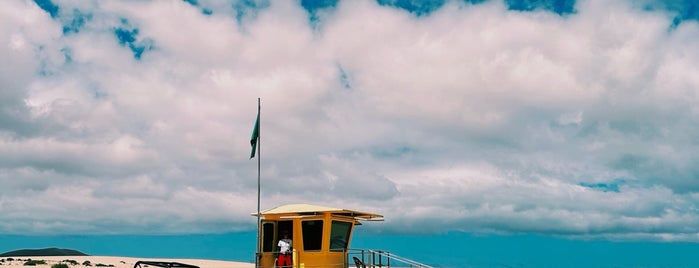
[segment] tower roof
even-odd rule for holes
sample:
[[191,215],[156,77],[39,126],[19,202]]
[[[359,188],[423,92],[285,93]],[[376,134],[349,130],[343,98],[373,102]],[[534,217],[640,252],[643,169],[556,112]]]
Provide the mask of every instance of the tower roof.
[[[368,220],[379,221],[383,220],[383,215],[378,214],[338,208],[307,204],[288,204],[262,211],[260,211],[261,216],[267,215],[284,214],[288,214],[289,216],[296,215],[305,215],[323,213],[332,213],[330,214],[352,217],[359,220]],[[252,213],[253,217],[257,215],[257,213]]]

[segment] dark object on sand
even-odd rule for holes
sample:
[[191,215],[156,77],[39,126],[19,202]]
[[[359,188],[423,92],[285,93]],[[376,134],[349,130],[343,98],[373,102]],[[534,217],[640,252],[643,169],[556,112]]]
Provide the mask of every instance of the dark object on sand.
[[79,251],[70,249],[50,248],[46,248],[42,249],[23,249],[11,251],[0,254],[0,257],[18,257],[23,256],[21,257],[32,256],[88,256],[88,255]]
[[167,268],[201,268],[198,266],[175,262],[170,262],[150,261],[139,261],[134,264],[134,268],[142,268],[141,264],[146,265],[162,267]]
[[356,268],[366,268],[366,267],[362,260],[361,260],[355,256],[354,258],[353,256],[354,263],[355,261]]

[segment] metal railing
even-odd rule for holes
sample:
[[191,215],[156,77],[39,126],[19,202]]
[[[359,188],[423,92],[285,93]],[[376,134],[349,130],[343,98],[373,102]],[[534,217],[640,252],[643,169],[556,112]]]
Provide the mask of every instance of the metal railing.
[[[383,250],[361,249],[349,249],[346,253],[346,258],[344,262],[316,264],[315,265],[307,263],[300,267],[313,268],[355,268],[388,268],[392,267],[397,268],[434,268],[433,266],[427,265]],[[294,259],[299,257],[294,253]],[[296,268],[296,264],[295,264],[290,267]],[[277,267],[275,264],[271,267]]]
[[433,268],[433,267],[410,259],[393,254],[387,251],[366,249],[350,249],[348,252],[348,267],[366,268],[368,267],[372,268],[379,267],[398,267]]

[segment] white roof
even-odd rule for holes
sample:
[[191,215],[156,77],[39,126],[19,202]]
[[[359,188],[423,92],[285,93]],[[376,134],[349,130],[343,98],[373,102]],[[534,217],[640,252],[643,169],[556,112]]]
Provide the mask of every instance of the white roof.
[[[358,219],[369,220],[383,220],[383,216],[379,214],[363,212],[359,211],[337,208],[316,205],[306,204],[289,204],[262,211],[260,211],[260,215],[285,214],[292,214],[323,213],[328,213],[344,215],[353,217]],[[252,213],[255,217],[258,213]]]

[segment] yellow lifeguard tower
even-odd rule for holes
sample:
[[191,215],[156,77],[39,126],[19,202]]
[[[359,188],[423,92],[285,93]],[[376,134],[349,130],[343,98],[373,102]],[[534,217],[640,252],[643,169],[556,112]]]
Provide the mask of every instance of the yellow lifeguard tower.
[[[275,267],[275,260],[279,252],[277,243],[284,232],[288,232],[292,241],[292,257],[293,267],[303,268],[330,267],[346,268],[349,262],[348,253],[353,227],[361,224],[359,220],[383,221],[383,216],[378,214],[322,206],[303,204],[290,204],[259,212],[261,221],[258,240],[260,246],[259,267]],[[251,215],[257,216],[257,212]]]

